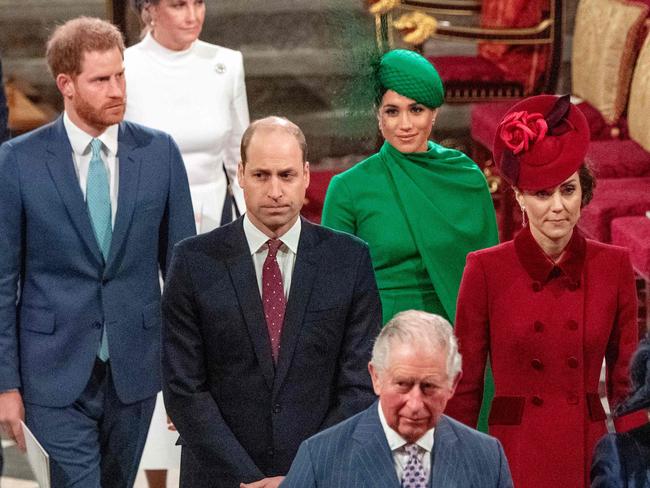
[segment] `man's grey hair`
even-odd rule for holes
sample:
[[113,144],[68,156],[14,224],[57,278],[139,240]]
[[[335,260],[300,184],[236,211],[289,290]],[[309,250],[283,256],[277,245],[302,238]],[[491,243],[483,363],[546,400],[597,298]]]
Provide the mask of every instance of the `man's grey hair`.
[[371,363],[377,370],[385,370],[389,367],[388,363],[392,346],[396,343],[432,352],[447,350],[447,373],[449,380],[453,381],[462,370],[462,357],[458,350],[458,344],[451,325],[446,319],[438,315],[416,310],[408,310],[397,314],[387,323],[378,336],[373,347]]

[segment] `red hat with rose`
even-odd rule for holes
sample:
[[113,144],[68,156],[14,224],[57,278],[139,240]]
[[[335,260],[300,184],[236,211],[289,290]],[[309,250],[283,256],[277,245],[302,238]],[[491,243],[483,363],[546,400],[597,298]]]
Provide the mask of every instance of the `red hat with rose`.
[[557,186],[579,169],[586,155],[590,139],[589,127],[586,119],[580,110],[570,102],[569,96],[540,95],[527,98],[514,105],[506,114],[498,125],[494,143],[493,155],[494,161],[502,176],[508,183],[521,190],[533,191]]

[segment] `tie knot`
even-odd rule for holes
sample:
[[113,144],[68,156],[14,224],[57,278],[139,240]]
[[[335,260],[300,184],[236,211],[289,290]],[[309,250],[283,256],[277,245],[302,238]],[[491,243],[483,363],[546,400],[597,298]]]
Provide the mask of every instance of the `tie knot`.
[[100,157],[101,153],[102,142],[98,139],[97,138],[93,138],[90,143],[93,158]]
[[404,447],[405,451],[409,456],[410,457],[417,457],[419,453],[419,447],[415,444],[406,444]]
[[282,244],[282,241],[278,239],[271,239],[267,241],[268,247],[268,254],[273,258],[275,257],[277,253],[279,248]]

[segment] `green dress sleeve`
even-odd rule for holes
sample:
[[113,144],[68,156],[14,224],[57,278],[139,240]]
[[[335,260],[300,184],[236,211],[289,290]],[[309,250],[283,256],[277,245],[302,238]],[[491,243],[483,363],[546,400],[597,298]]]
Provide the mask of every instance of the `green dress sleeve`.
[[337,230],[356,235],[357,227],[356,223],[357,217],[352,204],[353,200],[349,189],[341,174],[333,177],[327,191],[324,203],[322,215],[321,225]]

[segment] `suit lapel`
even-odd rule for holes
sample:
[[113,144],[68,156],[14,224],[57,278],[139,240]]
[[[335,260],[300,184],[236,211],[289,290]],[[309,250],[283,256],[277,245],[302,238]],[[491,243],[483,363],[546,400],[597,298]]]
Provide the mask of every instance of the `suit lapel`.
[[119,185],[116,218],[112,237],[111,246],[107,263],[107,275],[111,272],[117,255],[127,235],[135,205],[139,179],[139,174],[141,159],[136,151],[138,144],[133,138],[131,132],[126,130],[125,124],[121,123],[119,127],[118,140],[118,150],[117,155],[119,167]]
[[269,389],[273,389],[275,370],[269,338],[267,329],[254,265],[243,229],[243,217],[230,226],[231,236],[226,236],[223,241],[232,245],[232,255],[227,261],[228,270],[236,293],[253,346]]
[[72,157],[72,149],[63,122],[62,115],[50,128],[52,136],[47,147],[47,163],[48,169],[73,223],[84,242],[97,262],[100,266],[103,262],[100,248],[97,243],[87,208],[75,169]]
[[391,452],[379,418],[377,401],[371,407],[367,409],[352,435],[355,445],[353,449],[351,464],[357,466],[362,476],[361,479],[367,487],[380,488],[394,488],[400,486],[395,469]]
[[459,469],[462,460],[459,457],[460,453],[456,446],[458,439],[449,422],[443,415],[439,421],[435,429],[434,436],[434,445],[431,457],[431,466],[430,487],[444,486],[446,488],[463,487],[468,485],[467,481]]
[[318,257],[318,239],[312,224],[303,219],[301,223],[301,233],[291,283],[291,287],[287,303],[281,337],[281,345],[273,394],[277,393],[288,371],[301,330],[307,305],[316,276]]

